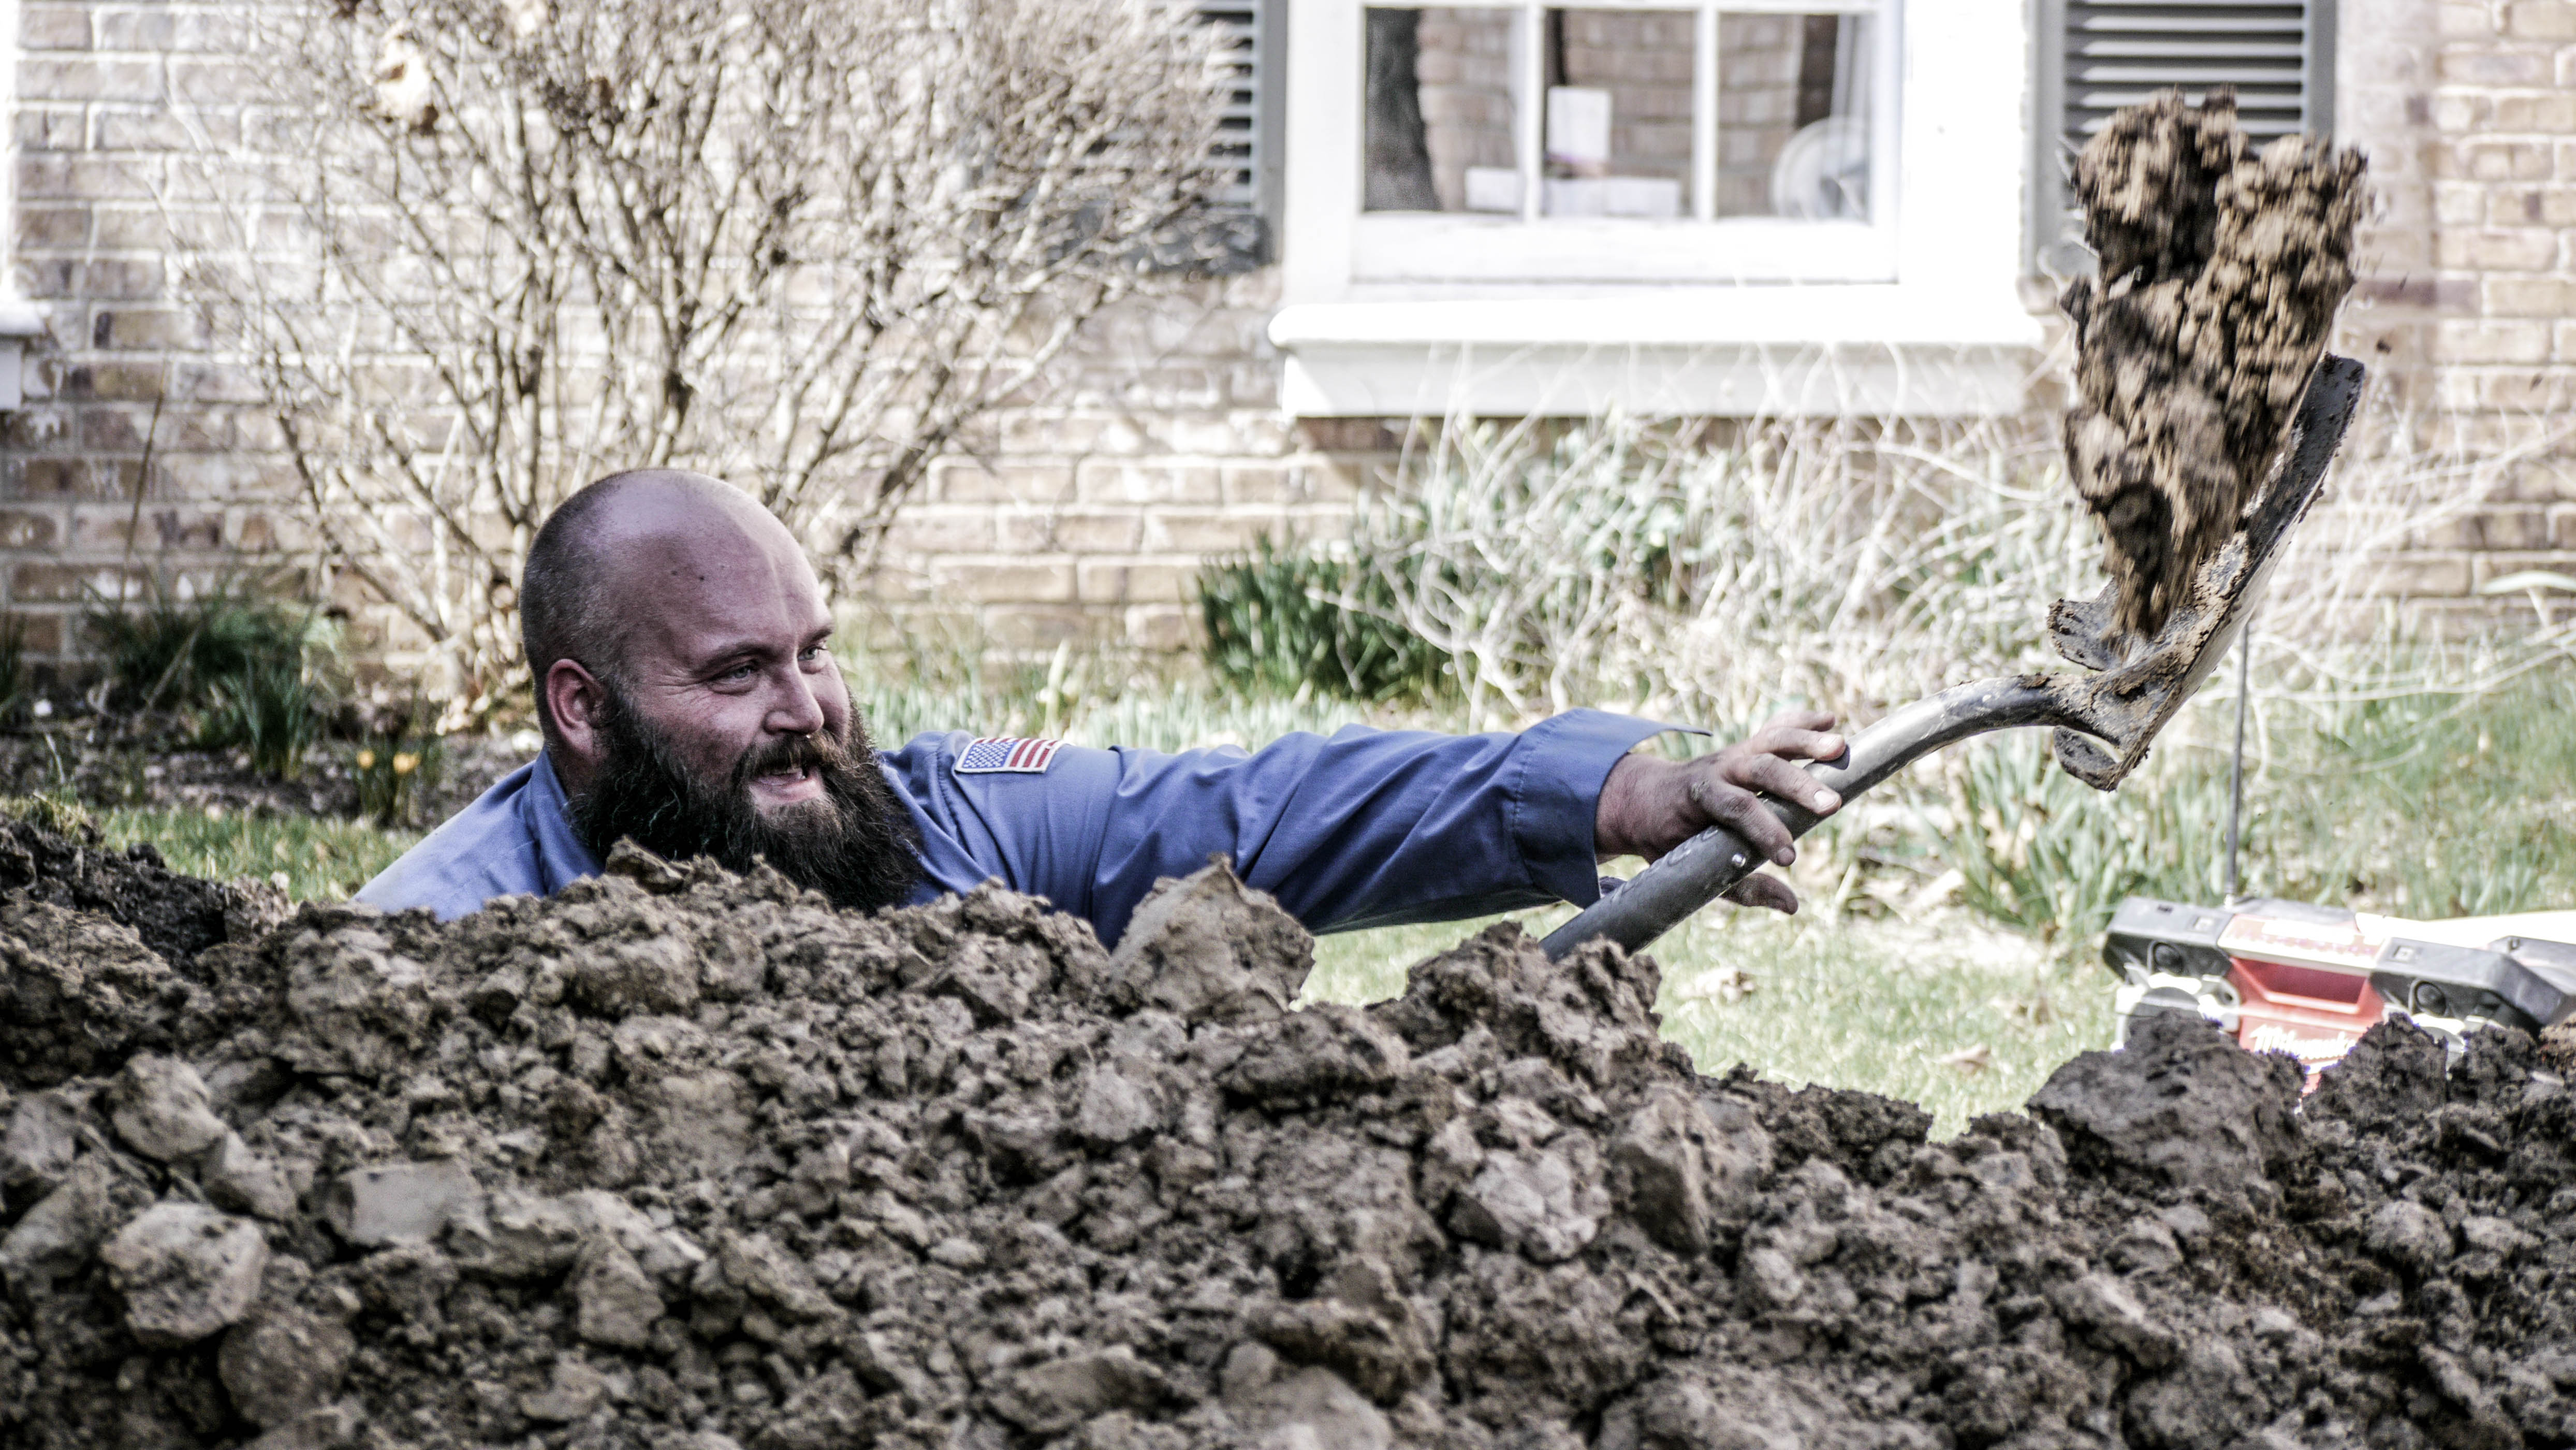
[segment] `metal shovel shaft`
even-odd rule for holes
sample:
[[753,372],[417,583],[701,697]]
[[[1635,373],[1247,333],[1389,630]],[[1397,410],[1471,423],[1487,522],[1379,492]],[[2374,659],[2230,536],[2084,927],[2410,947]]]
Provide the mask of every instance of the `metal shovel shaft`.
[[[2019,726],[2072,726],[2078,723],[2051,677],[2032,675],[1972,682],[1907,705],[1853,736],[1843,760],[1806,766],[1807,774],[1848,801],[1934,750],[1973,735]],[[1713,827],[1685,841],[1638,876],[1558,928],[1541,943],[1548,957],[1558,960],[1585,941],[1602,937],[1632,951],[1642,948],[1751,874],[1763,863],[1750,848],[1724,827]],[[1766,796],[1761,800],[1795,836],[1803,836],[1822,819],[1802,808]]]

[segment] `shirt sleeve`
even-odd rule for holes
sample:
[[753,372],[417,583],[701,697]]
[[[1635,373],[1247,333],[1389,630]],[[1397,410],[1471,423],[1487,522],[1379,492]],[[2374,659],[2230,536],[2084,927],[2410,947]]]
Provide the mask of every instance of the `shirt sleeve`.
[[1348,727],[1328,737],[1293,733],[1250,755],[1230,747],[1168,754],[1143,750],[1064,748],[1045,774],[937,772],[919,783],[940,798],[931,811],[1008,884],[1092,920],[1103,942],[1114,943],[1156,879],[1186,875],[1222,853],[1245,881],[1273,895],[1309,929],[1322,932],[1463,918],[1564,900],[1587,905],[1599,895],[1594,829],[1600,790],[1620,756],[1669,725],[1580,709],[1551,718],[1524,732],[1461,736]]

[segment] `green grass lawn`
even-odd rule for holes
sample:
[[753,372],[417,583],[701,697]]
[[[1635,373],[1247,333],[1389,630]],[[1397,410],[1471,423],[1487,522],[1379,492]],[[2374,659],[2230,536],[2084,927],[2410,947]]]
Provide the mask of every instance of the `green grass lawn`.
[[97,822],[110,845],[120,848],[141,840],[153,844],[173,870],[223,881],[246,876],[281,882],[291,899],[343,900],[419,840],[419,834],[384,831],[364,822],[310,817],[253,817],[232,813],[210,816],[201,811],[121,809],[98,813]]

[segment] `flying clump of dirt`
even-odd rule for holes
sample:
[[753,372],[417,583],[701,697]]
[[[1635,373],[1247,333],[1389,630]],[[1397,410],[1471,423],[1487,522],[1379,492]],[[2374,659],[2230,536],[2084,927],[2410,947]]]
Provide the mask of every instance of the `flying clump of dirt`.
[[2324,349],[2336,311],[2352,285],[2353,235],[2364,201],[2361,154],[2313,136],[2286,136],[2256,151],[2238,125],[2233,94],[2220,88],[2195,110],[2172,89],[2117,113],[2078,155],[2073,178],[2098,272],[2071,283],[2061,300],[2076,332],[2078,400],[2067,417],[2067,453],[2076,488],[2104,526],[2106,571],[2119,588],[2115,624],[2133,634],[2154,634],[2187,593],[2192,576],[2232,531],[2270,473],[2293,414]]
[[[2565,1444],[2576,1432],[2576,1103],[2528,1038],[2486,1034],[2447,1079],[2438,1045],[2384,1025],[2301,1111],[2299,1071],[2178,1017],[2142,1021],[2128,1050],[2071,1062],[2031,1103],[1936,1145],[1918,1108],[1868,1095],[1702,1076],[1656,1032],[1654,964],[1600,945],[1555,965],[1510,925],[1419,964],[1395,1001],[1292,1009],[1312,943],[1271,901],[1216,867],[1159,889],[1113,954],[1079,922],[997,889],[870,917],[835,911],[771,873],[741,878],[621,851],[604,878],[458,919],[311,905],[269,936],[205,949],[159,1048],[0,1073],[0,1444],[16,1447],[983,1447],[1429,1447],[1433,1450],[1972,1450],[2090,1445],[2186,1450]],[[54,963],[113,938],[124,973],[151,975],[131,933],[86,916],[88,937],[7,930],[24,960]]]

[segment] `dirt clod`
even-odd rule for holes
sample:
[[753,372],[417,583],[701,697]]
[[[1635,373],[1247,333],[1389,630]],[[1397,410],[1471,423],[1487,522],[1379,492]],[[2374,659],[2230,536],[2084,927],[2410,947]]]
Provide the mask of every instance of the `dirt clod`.
[[[2447,1078],[2439,1044],[2387,1024],[2301,1110],[2298,1074],[2183,1018],[2142,1022],[2131,1050],[2079,1057],[2033,1103],[1936,1145],[1921,1110],[1869,1096],[1699,1074],[1656,1034],[1654,965],[1599,947],[1553,965],[1515,927],[1493,929],[1415,967],[1403,997],[1369,1008],[1287,1008],[1311,944],[1219,867],[1168,887],[1138,915],[1149,944],[1112,958],[1080,924],[996,889],[869,918],[835,912],[781,880],[619,856],[608,877],[450,922],[312,905],[263,939],[204,952],[153,1044],[0,1067],[0,1445],[23,1446],[993,1447],[1317,1446],[1631,1450],[1800,1445],[1906,1450],[2113,1445],[2159,1450],[2560,1445],[2576,1433],[2576,1174],[2568,1093],[2527,1038],[2483,1033]],[[8,938],[49,974],[76,933]]]
[[2224,541],[2273,468],[2285,431],[2323,351],[2337,309],[2351,286],[2353,234],[2363,203],[2361,155],[2315,137],[2285,136],[2256,151],[2238,125],[2233,93],[2220,87],[2196,110],[2172,89],[2115,114],[2075,161],[2074,186],[2098,269],[2069,285],[2061,300],[2075,331],[2077,400],[2065,425],[2069,468],[2079,493],[2104,525],[2106,570],[2120,591],[2114,623],[2135,635],[2154,634],[2183,597],[2196,570]]

